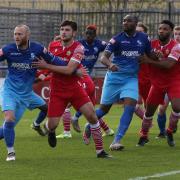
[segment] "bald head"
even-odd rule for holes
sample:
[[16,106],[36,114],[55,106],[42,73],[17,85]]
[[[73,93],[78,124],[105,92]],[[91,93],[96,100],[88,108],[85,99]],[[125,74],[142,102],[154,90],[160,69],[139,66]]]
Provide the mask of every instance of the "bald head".
[[27,25],[21,24],[22,25],[17,25],[14,30],[14,39],[15,41],[17,46],[21,49],[26,49],[28,47],[28,43],[30,35],[30,29]]
[[26,33],[30,34],[30,30],[29,26],[22,24],[18,25],[14,28],[16,29],[17,28],[19,28],[23,29]]
[[123,19],[123,29],[126,33],[130,35],[134,34],[135,30],[136,32],[136,27],[138,22],[138,18],[135,16],[130,15],[126,15]]

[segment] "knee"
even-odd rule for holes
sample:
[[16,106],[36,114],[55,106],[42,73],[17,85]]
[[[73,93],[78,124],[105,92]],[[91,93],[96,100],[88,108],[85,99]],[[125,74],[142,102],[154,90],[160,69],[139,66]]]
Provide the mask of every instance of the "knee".
[[6,121],[6,122],[10,122],[15,121],[15,119],[14,112],[12,111],[5,111],[4,113],[4,117]]
[[97,122],[98,120],[98,119],[94,110],[90,111],[89,112],[86,116],[86,117],[88,121],[89,122],[93,124]]

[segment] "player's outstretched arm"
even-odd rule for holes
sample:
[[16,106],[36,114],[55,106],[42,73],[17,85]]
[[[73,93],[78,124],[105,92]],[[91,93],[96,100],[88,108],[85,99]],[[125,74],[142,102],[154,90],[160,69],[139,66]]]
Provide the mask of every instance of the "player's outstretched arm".
[[44,60],[45,59],[41,57],[36,59],[38,60],[33,62],[32,61],[32,66],[35,68],[43,69],[47,69],[53,72],[64,74],[68,75],[72,75],[76,70],[79,64],[80,63],[78,63],[75,61],[70,61],[67,66],[59,66],[51,64],[49,64]]
[[168,57],[170,58],[166,58],[162,59],[162,58],[159,60],[155,60],[151,58],[146,55],[144,55],[140,57],[141,64],[142,63],[146,63],[151,64],[158,67],[168,69],[172,68],[176,63],[177,61],[172,58]]
[[[60,58],[61,57],[54,56],[52,53],[48,52],[46,48],[44,48],[44,49],[40,56],[44,59],[47,63],[59,66],[66,66],[68,63]],[[37,57],[36,58],[37,60]]]

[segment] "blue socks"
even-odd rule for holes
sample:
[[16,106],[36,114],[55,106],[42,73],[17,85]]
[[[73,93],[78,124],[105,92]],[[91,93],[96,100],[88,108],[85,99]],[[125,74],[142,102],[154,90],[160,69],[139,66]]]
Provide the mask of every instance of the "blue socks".
[[45,111],[40,111],[38,116],[36,120],[35,119],[35,124],[40,125],[42,123],[40,122],[44,122],[43,121],[46,117],[47,116],[47,112]]
[[99,108],[100,109],[96,109],[96,114],[98,118],[99,119],[103,117],[106,113],[102,110]]
[[75,116],[77,119],[83,114],[79,111],[78,111],[75,113]]
[[15,135],[14,126],[15,128],[15,123],[14,121],[10,121],[10,122],[5,121],[3,127],[3,131],[5,142],[7,147],[13,147],[14,143]]
[[157,120],[159,129],[160,129],[160,133],[165,133],[166,117],[166,113],[165,113],[162,115],[158,114]]
[[120,119],[120,121],[118,129],[115,137],[113,143],[119,143],[122,138],[125,134],[129,126],[133,116],[133,114],[135,110],[135,106],[127,105],[124,107],[124,111]]

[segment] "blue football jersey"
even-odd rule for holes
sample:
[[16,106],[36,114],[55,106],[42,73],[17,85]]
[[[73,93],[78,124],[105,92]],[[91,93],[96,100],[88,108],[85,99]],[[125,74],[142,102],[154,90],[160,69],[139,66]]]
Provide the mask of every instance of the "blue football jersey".
[[43,57],[46,61],[50,62],[54,62],[61,61],[59,58],[54,56],[50,53],[47,50],[44,46],[36,42],[29,42],[29,44],[28,48],[24,50],[18,49],[18,48],[15,43],[9,44],[4,47],[0,50],[0,61],[7,60],[8,67],[8,71],[4,84],[3,91],[8,92],[15,96],[21,96],[21,98],[26,97],[32,92],[32,86],[35,78],[36,70],[38,69],[33,68],[31,64],[32,64],[32,61],[36,60],[36,57]]
[[88,44],[86,40],[84,39],[78,41],[84,46],[84,57],[82,61],[83,67],[84,65],[87,69],[88,67],[89,73],[91,73],[95,64],[98,59],[98,57],[100,53],[100,52],[104,51],[104,50],[106,46],[107,45],[105,41],[102,41],[98,39],[95,39],[93,43],[92,44]]
[[139,64],[138,60],[139,56],[144,54],[145,53],[149,54],[152,51],[151,44],[147,35],[147,34],[140,32],[136,32],[133,36],[129,36],[124,32],[122,32],[115,36],[111,39],[106,47],[105,51],[107,51],[113,55],[112,58],[112,62],[118,66],[119,68],[120,69],[116,72],[108,72],[111,76],[115,78],[114,81],[117,77],[117,81],[119,79],[123,80],[124,76],[137,76],[137,75],[139,68]]

